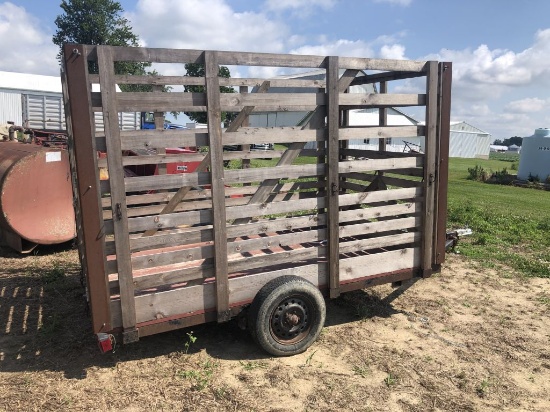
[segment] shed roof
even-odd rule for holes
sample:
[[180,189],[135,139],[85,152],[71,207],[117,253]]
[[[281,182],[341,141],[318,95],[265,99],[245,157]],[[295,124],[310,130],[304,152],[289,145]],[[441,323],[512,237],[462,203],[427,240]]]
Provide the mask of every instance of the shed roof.
[[35,91],[58,93],[62,93],[61,81],[59,76],[51,76],[12,72],[0,71],[0,89]]

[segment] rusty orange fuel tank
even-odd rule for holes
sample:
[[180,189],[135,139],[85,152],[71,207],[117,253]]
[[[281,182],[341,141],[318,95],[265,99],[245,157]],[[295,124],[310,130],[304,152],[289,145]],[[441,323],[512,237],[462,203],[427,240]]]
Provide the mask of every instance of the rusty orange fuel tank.
[[71,178],[68,155],[66,150],[13,142],[0,142],[0,234],[6,244],[21,252],[28,252],[38,244],[55,244],[65,242],[75,238],[75,221],[73,205]]

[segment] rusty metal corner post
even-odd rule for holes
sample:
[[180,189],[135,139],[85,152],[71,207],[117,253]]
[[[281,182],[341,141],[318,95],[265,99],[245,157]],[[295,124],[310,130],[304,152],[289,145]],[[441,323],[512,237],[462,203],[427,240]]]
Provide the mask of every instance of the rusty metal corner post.
[[77,177],[75,188],[75,195],[78,199],[78,213],[81,239],[79,239],[84,255],[82,260],[83,270],[86,275],[87,289],[94,333],[112,330],[109,287],[105,267],[106,258],[104,240],[102,210],[98,187],[99,181],[95,143],[93,136],[94,125],[92,121],[90,84],[88,78],[88,71],[87,52],[83,45],[65,44],[63,48],[63,55],[62,59],[65,71],[67,92],[70,97],[66,103],[67,114],[70,119],[67,123],[70,141],[73,148],[74,161],[72,171]]
[[231,316],[229,308],[228,263],[227,250],[227,229],[225,199],[225,195],[221,117],[220,87],[218,74],[219,70],[217,51],[205,51],[205,70],[206,92],[208,132],[209,139],[211,166],[212,202],[213,225],[215,253],[214,259],[216,286],[216,296],[217,318],[218,322],[224,322],[230,320]]
[[123,335],[123,343],[130,343],[139,340],[138,332],[136,328],[136,311],[134,287],[131,259],[125,188],[124,173],[114,171],[123,171],[122,154],[118,116],[114,64],[111,46],[97,46],[97,52],[101,98],[107,153],[107,159],[111,192],[111,203],[116,211],[113,215],[113,221],[118,279],[120,291],[120,301],[122,317]]
[[439,79],[438,102],[438,110],[439,114],[438,123],[438,165],[437,182],[438,186],[436,202],[437,207],[436,224],[436,236],[434,240],[434,265],[441,265],[445,259],[447,208],[449,156],[450,136],[450,124],[452,81],[452,62],[440,62],[438,69]]
[[424,219],[423,226],[421,265],[422,277],[430,277],[433,271],[432,266],[434,250],[433,246],[434,230],[434,219],[436,211],[435,204],[436,178],[437,165],[436,164],[438,111],[438,86],[439,82],[438,69],[438,62],[434,61],[430,61],[426,63],[427,68],[426,91],[426,111],[425,144],[424,174],[423,177],[424,196],[423,215]]
[[339,62],[338,57],[330,56],[328,60],[326,77],[327,131],[326,139],[328,148],[327,165],[327,177],[326,181],[327,205],[328,251],[327,256],[328,260],[329,286],[329,290],[330,298],[337,298],[340,294],[339,257],[339,139],[340,112],[339,103]]

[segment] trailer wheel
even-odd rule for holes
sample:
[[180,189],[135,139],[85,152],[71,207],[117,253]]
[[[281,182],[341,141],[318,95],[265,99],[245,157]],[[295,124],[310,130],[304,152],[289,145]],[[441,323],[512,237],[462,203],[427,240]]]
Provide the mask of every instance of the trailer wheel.
[[326,311],[325,301],[321,293],[311,282],[296,276],[282,276],[268,282],[256,295],[250,307],[248,323],[251,334],[254,339],[261,347],[272,355],[281,356],[289,356],[304,352],[319,336],[325,321]]

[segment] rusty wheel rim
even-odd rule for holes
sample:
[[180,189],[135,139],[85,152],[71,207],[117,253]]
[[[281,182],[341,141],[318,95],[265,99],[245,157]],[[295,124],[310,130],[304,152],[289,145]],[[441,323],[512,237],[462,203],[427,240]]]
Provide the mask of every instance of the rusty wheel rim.
[[311,327],[310,317],[312,312],[311,303],[302,297],[293,296],[283,300],[276,306],[271,315],[270,324],[270,330],[273,337],[279,344],[294,344],[299,342],[307,336]]

